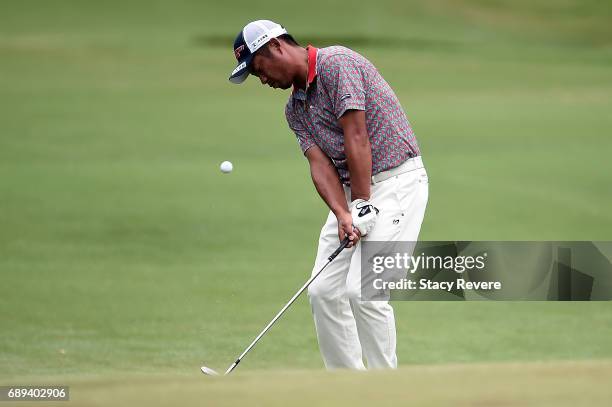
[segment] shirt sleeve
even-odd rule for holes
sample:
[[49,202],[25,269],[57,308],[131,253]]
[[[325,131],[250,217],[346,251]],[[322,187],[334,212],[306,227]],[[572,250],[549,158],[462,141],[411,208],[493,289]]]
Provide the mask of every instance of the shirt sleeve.
[[290,128],[295,134],[299,145],[303,153],[304,153],[310,148],[315,145],[314,139],[310,133],[305,129],[303,125],[298,118],[294,113],[291,107],[287,105],[285,112],[287,122]]
[[364,74],[361,65],[352,57],[345,54],[337,54],[329,57],[322,65],[322,75],[320,75],[323,85],[327,91],[333,106],[333,112],[338,120],[348,109],[362,110],[365,111],[365,91],[366,87]]

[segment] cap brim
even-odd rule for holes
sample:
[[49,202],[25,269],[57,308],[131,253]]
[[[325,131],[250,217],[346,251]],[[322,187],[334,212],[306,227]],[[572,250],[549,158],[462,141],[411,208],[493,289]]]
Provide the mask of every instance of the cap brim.
[[229,81],[236,84],[239,84],[245,81],[249,74],[249,69],[254,55],[249,55],[240,63],[236,67],[232,72],[229,78]]

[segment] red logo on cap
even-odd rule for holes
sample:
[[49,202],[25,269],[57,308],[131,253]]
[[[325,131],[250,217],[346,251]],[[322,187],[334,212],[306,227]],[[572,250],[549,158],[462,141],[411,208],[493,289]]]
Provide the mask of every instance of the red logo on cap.
[[236,59],[239,60],[240,56],[240,54],[244,48],[244,45],[245,44],[241,45],[237,48],[234,51]]

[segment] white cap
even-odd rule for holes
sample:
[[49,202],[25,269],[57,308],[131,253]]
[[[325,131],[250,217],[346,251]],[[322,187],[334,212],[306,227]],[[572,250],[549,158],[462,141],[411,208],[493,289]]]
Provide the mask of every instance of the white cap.
[[287,33],[286,29],[279,24],[269,20],[259,20],[248,23],[237,36],[234,43],[234,53],[237,60],[238,64],[231,74],[229,80],[234,83],[241,83],[245,80],[249,73],[249,68],[255,52],[258,50],[272,39]]

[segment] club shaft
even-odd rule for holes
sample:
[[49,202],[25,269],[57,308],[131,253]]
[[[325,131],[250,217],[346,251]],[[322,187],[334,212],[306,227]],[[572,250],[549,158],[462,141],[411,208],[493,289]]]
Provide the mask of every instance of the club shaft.
[[347,236],[342,242],[340,246],[329,256],[327,261],[323,267],[319,271],[312,275],[287,303],[266,326],[252,342],[237,359],[227,370],[225,373],[226,375],[232,371],[240,362],[244,357],[257,343],[274,324],[293,303],[324,270],[350,242]]

